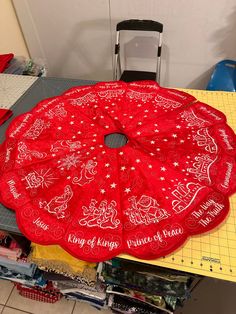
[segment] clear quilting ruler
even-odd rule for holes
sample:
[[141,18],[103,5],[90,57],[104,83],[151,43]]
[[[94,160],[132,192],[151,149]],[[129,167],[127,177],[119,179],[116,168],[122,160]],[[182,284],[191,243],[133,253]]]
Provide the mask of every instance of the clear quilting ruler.
[[4,74],[0,74],[0,109],[10,109],[14,104],[28,89],[38,78],[38,77],[20,75]]

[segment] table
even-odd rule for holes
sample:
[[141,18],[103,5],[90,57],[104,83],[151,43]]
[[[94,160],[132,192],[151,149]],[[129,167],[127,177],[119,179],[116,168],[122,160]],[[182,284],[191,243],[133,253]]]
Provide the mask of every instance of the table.
[[[236,282],[236,195],[230,198],[231,209],[230,214],[226,221],[219,227],[213,231],[207,234],[190,238],[181,249],[178,249],[175,253],[159,259],[149,261],[137,259],[131,256],[122,253],[119,257],[131,260],[154,265],[202,275]],[[41,100],[50,97],[58,95],[72,86],[87,85],[95,83],[94,81],[77,80],[54,78],[38,78],[22,97],[13,105],[12,109],[15,116],[28,111]],[[226,114],[228,120],[228,124],[236,131],[236,93],[193,90],[183,90],[195,96],[198,99],[220,110]],[[16,224],[14,212],[0,205],[0,229],[19,234],[21,234]],[[12,118],[0,127],[0,143],[4,138],[4,134]]]

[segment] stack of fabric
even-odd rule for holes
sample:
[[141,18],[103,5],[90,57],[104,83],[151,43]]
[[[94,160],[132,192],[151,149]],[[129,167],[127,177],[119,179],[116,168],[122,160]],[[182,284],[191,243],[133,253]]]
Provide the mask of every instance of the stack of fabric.
[[99,264],[99,278],[108,285],[107,290],[107,294],[109,295],[108,304],[115,313],[138,313],[142,314],[151,313],[155,314],[164,313],[173,313],[177,306],[182,305],[183,301],[188,297],[191,285],[195,277],[184,274],[180,274],[175,271],[164,271],[149,265],[145,265],[145,269],[141,263],[136,263],[119,259],[113,259],[115,260],[105,262]]
[[17,242],[12,239],[6,232],[0,231],[0,257],[5,257],[17,261],[15,260],[19,259],[22,253],[22,249],[20,247],[17,243]]
[[79,260],[70,255],[59,246],[55,245],[48,246],[44,246],[32,243],[32,251],[28,258],[28,260],[35,263],[39,269],[44,270],[44,276],[48,281],[52,282],[53,286],[68,299],[71,299],[86,302],[99,309],[106,307],[106,285],[100,283],[97,279],[97,263],[91,263]]
[[8,67],[11,60],[13,59],[14,55],[13,53],[7,53],[9,54],[4,54],[0,55],[0,73],[4,72],[4,70]]

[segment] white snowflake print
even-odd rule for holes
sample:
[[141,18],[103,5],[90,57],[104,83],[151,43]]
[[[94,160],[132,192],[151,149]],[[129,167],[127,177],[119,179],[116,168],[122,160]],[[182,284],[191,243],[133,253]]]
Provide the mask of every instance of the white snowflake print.
[[60,166],[59,164],[58,168],[64,168],[64,167],[68,170],[70,170],[71,167],[76,167],[77,163],[80,163],[80,157],[75,155],[74,153],[71,155],[67,155],[64,159],[63,157],[60,161]]

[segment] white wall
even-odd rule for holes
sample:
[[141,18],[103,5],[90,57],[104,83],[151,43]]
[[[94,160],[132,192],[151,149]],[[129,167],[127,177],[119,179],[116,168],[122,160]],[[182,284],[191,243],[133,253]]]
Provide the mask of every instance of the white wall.
[[28,52],[17,20],[14,9],[12,5],[11,0],[0,0],[0,54],[13,53],[17,56],[21,56],[28,57]]
[[[236,5],[235,0],[222,0],[216,1],[202,0],[80,0],[13,0],[19,17],[30,52],[33,57],[43,57],[49,68],[49,75],[54,76],[81,78],[99,80],[112,80],[112,66],[113,48],[115,36],[115,26],[118,21],[129,18],[152,19],[164,23],[164,40],[161,82],[163,86],[198,88],[205,88],[215,63],[225,58],[236,59],[236,41],[235,37],[236,21]],[[141,68],[150,68],[154,60],[149,58],[145,61],[142,57],[138,60]],[[130,46],[130,37],[126,37],[126,48]]]

